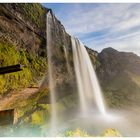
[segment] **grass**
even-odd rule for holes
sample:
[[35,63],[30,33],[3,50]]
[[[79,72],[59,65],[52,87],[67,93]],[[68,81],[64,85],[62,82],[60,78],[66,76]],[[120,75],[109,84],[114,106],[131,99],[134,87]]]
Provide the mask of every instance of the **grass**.
[[19,121],[17,122],[22,123],[29,124],[33,126],[38,126],[43,125],[41,124],[45,123],[45,121],[49,119],[50,115],[50,105],[48,104],[42,104],[38,103],[38,100],[45,94],[47,94],[48,91],[45,91],[46,93],[43,93],[39,91],[40,92],[37,92],[35,96],[30,98],[26,100],[23,100],[16,109],[17,118]]
[[36,111],[32,114],[31,119],[32,117],[32,124],[35,125],[41,125],[45,124],[46,119],[47,121],[48,116],[46,111]]
[[130,73],[128,73],[132,80],[136,85],[140,87],[140,76],[138,75],[133,74],[129,72]]
[[109,128],[105,130],[101,135],[103,137],[121,137],[121,135],[119,131],[115,129]]
[[19,63],[26,66],[23,70],[18,72],[2,75],[0,75],[0,94],[6,93],[8,91],[14,90],[31,86],[34,84],[39,84],[37,83],[40,77],[42,77],[45,72],[46,69],[47,71],[47,62],[45,58],[38,57],[30,53],[28,53],[23,49],[17,50],[15,46],[6,42],[0,42],[0,53],[1,51],[0,60],[0,66],[6,66],[13,65]]
[[68,137],[89,137],[90,136],[86,131],[82,130],[79,128],[75,129],[77,130],[68,130],[65,132],[65,136]]
[[120,108],[128,106],[137,105],[139,104],[140,97],[139,95],[140,87],[139,83],[140,81],[139,76],[135,76],[134,74],[123,73],[118,75],[109,81],[104,86],[103,84],[103,89],[106,101],[108,105],[108,106],[116,108],[118,107]]
[[38,26],[37,27],[41,28],[41,29],[45,27],[45,25],[43,21],[42,23],[43,18],[45,22],[45,13],[46,13],[44,8],[38,3],[31,3],[33,4],[29,3],[31,4],[27,3],[22,3],[24,4],[18,4],[18,6],[23,10],[21,10],[28,19],[29,17],[32,21],[34,23]]
[[[9,74],[1,75],[0,76],[0,93],[3,93],[9,90],[16,89],[23,87],[26,87],[29,83],[31,79],[32,75],[30,69],[28,68],[24,68],[22,71]],[[28,67],[28,62],[27,58],[23,55],[22,54],[22,53],[17,51],[15,47],[16,46],[14,46],[10,44],[4,43],[0,43],[0,53],[1,51],[0,60],[0,66],[6,66],[13,65],[19,63],[24,64],[22,65],[27,65]]]

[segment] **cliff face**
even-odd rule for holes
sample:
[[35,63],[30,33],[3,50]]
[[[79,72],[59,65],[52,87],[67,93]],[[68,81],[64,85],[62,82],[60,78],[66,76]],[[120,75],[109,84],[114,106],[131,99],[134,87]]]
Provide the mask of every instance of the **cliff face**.
[[18,48],[25,48],[28,52],[30,51],[36,54],[44,56],[46,52],[45,50],[46,46],[45,44],[46,40],[46,35],[45,30],[46,28],[45,17],[47,9],[42,8],[41,5],[37,4],[1,4],[0,7],[0,26],[0,38],[3,40],[5,40],[13,44]]
[[[13,65],[11,64],[21,63],[27,66],[25,75],[27,75],[24,79],[28,79],[23,86],[18,86],[23,84],[20,82],[15,83],[16,87],[14,85],[12,89],[17,89],[21,87],[27,87],[35,84],[39,84],[39,82],[43,77],[47,71],[47,51],[46,47],[47,39],[46,40],[47,34],[47,29],[46,25],[47,23],[47,19],[46,14],[50,11],[53,21],[50,26],[51,30],[50,36],[52,36],[51,42],[52,62],[55,70],[54,75],[54,79],[58,79],[56,85],[57,85],[56,89],[61,91],[59,93],[66,91],[76,84],[72,81],[75,81],[74,77],[72,49],[71,44],[71,37],[66,32],[64,27],[58,19],[53,14],[52,10],[44,8],[39,4],[18,4],[0,4],[0,42],[3,49],[7,47],[9,49],[8,52],[13,51],[13,54],[17,53],[17,58],[13,61],[7,61],[11,54],[7,54],[7,58],[0,57],[0,66]],[[96,63],[96,56],[98,55],[91,50],[87,49],[89,52],[94,64]],[[2,80],[4,81],[0,89],[3,89],[7,77],[3,76]],[[12,87],[12,83],[8,88],[0,92],[4,93],[5,91],[10,90],[10,87]],[[42,87],[47,86],[47,78],[42,85]],[[66,89],[60,89],[62,83]],[[12,82],[19,81],[15,77]],[[2,51],[4,57],[6,52]],[[69,62],[66,62],[66,56]],[[21,76],[19,72],[17,77]],[[67,64],[69,67],[69,71],[67,68]],[[20,58],[22,54],[23,58]],[[12,77],[16,75],[14,73]],[[10,84],[7,82],[7,86]],[[9,78],[11,78],[11,73]]]
[[[59,20],[55,17],[50,9],[45,9],[39,4],[1,4],[0,7],[0,50],[2,55],[0,57],[0,66],[12,65],[18,63],[20,63],[27,66],[20,72],[14,73],[0,76],[0,87],[1,97],[0,99],[2,103],[0,110],[16,109],[15,114],[16,122],[24,121],[24,119],[32,122],[32,114],[37,113],[43,110],[48,116],[48,107],[47,103],[49,103],[48,84],[48,78],[47,74],[48,70],[47,53],[46,45],[47,41],[46,37],[47,33],[46,20],[46,15],[48,11],[51,11],[51,15],[53,18],[53,23],[51,26],[51,35],[53,35],[53,39],[51,41],[52,47],[52,63],[54,66],[53,76],[55,79],[55,87],[58,94],[59,99],[68,95],[73,91],[69,90],[75,88],[75,83],[72,58],[71,42],[70,35],[67,34],[63,26]],[[40,85],[42,90],[37,91],[32,89],[24,89],[25,93],[19,91],[23,88],[32,87]],[[68,53],[67,55],[70,67],[69,72],[67,69],[66,57],[66,53]],[[46,77],[43,83],[42,84],[42,80]],[[19,94],[25,94],[24,97]]]
[[46,27],[45,18],[47,9],[45,9],[38,4],[0,4],[0,53],[1,51],[0,60],[0,66],[14,65],[15,64],[20,63],[27,66],[26,67],[22,72],[19,72],[0,76],[0,91],[1,95],[7,93],[12,90],[19,89],[35,85],[37,86],[42,78],[42,77],[46,71],[47,63],[46,56],[46,36],[45,31]]
[[[60,22],[59,19],[58,21],[51,10],[47,13],[46,24],[47,22],[47,32],[46,30],[47,36],[47,40],[48,62],[49,68],[48,70],[50,73],[52,78],[51,82],[53,83],[53,89],[59,99],[65,96],[65,95],[69,95],[72,94],[76,86],[73,65],[73,60],[71,43],[71,39],[70,35],[67,34],[64,27],[63,26]],[[45,81],[44,81],[42,86],[48,85],[49,84]]]

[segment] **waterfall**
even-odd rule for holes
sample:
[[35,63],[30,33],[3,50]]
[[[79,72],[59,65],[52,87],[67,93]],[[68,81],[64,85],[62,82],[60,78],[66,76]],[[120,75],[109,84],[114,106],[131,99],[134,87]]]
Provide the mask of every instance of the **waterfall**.
[[69,76],[71,74],[71,70],[69,62],[68,53],[68,51],[65,44],[66,44],[66,39],[64,29],[63,31],[63,35],[64,43],[63,48],[66,61],[66,65]]
[[94,69],[92,65],[92,63],[89,56],[87,51],[85,47],[78,39],[71,37],[72,46],[73,54],[73,58],[75,71],[77,82],[79,95],[80,101],[81,110],[83,114],[86,114],[90,108],[90,103],[92,103],[93,99],[94,98],[96,105],[100,113],[105,114],[106,114],[106,111],[104,103],[103,97],[99,83]]
[[[106,112],[102,94],[96,75],[87,51],[84,45],[77,39],[71,37],[72,51],[73,52],[68,52],[68,48],[67,43],[65,36],[64,30],[60,30],[62,29],[59,25],[59,24],[51,12],[50,10],[47,14],[47,20],[46,24],[47,30],[46,32],[47,36],[47,45],[48,67],[48,72],[50,96],[51,108],[51,118],[50,125],[51,123],[51,128],[50,128],[53,134],[57,130],[60,123],[60,116],[58,107],[56,102],[58,97],[67,94],[67,95],[72,93],[76,94],[78,92],[74,90],[73,90],[75,86],[75,82],[76,81],[72,80],[76,78],[80,102],[81,111],[84,115],[90,112],[90,108],[94,100],[98,109],[102,114],[106,114]],[[71,72],[73,72],[69,61],[69,55],[72,56],[73,54],[73,59],[75,74]],[[60,39],[57,38],[60,37]]]
[[53,19],[51,14],[50,11],[47,14],[47,23],[46,21],[47,26],[46,24],[47,30],[47,49],[48,63],[48,67],[49,83],[50,94],[51,106],[51,129],[54,130],[56,129],[57,117],[57,112],[56,103],[55,105],[56,100],[55,93],[56,95],[55,86],[55,79],[53,77],[53,70],[52,55],[52,45],[53,47],[52,40],[52,31],[51,27],[53,23]]

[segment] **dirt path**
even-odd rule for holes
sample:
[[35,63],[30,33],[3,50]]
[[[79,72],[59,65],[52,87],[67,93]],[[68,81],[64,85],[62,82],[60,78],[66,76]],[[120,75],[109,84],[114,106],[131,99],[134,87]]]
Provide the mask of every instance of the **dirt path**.
[[0,98],[0,111],[2,110],[6,110],[14,108],[16,105],[32,96],[34,94],[38,91],[38,90],[37,86],[36,88],[28,88],[18,91],[14,91],[9,94],[6,96],[2,98]]

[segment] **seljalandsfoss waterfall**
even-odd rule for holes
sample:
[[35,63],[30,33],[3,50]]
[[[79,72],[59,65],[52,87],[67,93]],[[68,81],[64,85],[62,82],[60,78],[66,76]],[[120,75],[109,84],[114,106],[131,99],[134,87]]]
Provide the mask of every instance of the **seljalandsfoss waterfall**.
[[51,101],[51,104],[52,102],[51,107],[51,129],[55,129],[56,124],[57,120],[56,121],[57,117],[57,110],[55,104],[56,101],[55,94],[54,82],[55,82],[53,78],[53,69],[51,61],[52,54],[51,49],[51,43],[52,39],[51,32],[51,24],[53,24],[53,20],[52,16],[50,12],[48,12],[47,17],[47,49],[48,61],[48,65],[49,81],[49,86],[51,94],[51,99],[50,97]]
[[[97,77],[91,61],[87,51],[84,45],[77,39],[73,37],[71,37],[72,52],[73,58],[76,81],[78,91],[79,92],[74,94],[78,94],[80,104],[79,107],[79,113],[83,116],[88,116],[91,112],[91,110],[94,110],[93,106],[96,106],[97,110],[98,113],[102,115],[106,115],[106,110],[105,103],[103,97]],[[57,92],[55,87],[56,81],[55,76],[54,78],[55,67],[53,59],[53,53],[54,49],[53,46],[55,46],[53,39],[55,39],[55,36],[52,28],[53,28],[55,23],[55,19],[51,13],[52,12],[48,12],[47,17],[47,51],[48,57],[49,77],[49,81],[50,93],[51,99],[50,97],[51,103],[51,128],[53,131],[57,129],[57,127],[59,120],[59,114],[57,110],[56,97]],[[66,64],[68,71],[70,70],[70,66],[68,60],[67,50],[66,49],[63,45]]]
[[[136,45],[139,45],[138,28],[138,24],[129,23],[130,27],[122,28],[129,24],[124,21],[137,21],[138,17],[137,10],[140,10],[138,4],[109,4],[81,3],[62,4],[36,3],[2,3],[0,6],[0,93],[0,137],[6,137],[56,137],[132,137],[140,136],[140,52]],[[61,23],[62,21],[65,26]]]
[[[48,70],[49,78],[50,100],[51,104],[51,108],[50,129],[50,135],[54,136],[56,134],[61,130],[59,129],[65,129],[65,127],[72,128],[70,127],[87,127],[88,124],[91,127],[88,122],[89,118],[94,119],[93,122],[100,121],[106,117],[107,116],[106,107],[103,95],[99,84],[98,79],[91,61],[87,51],[84,45],[77,38],[71,37],[71,44],[72,52],[73,66],[74,68],[77,91],[73,91],[76,92],[73,94],[78,94],[79,105],[74,116],[66,123],[64,117],[65,119],[65,114],[62,115],[59,111],[57,101],[57,94],[59,97],[59,94],[64,94],[62,89],[62,91],[59,91],[56,85],[58,85],[57,80],[56,74],[59,66],[58,65],[57,67],[55,62],[54,57],[57,57],[55,53],[55,45],[56,47],[55,40],[56,32],[54,31],[55,29],[55,19],[51,13],[52,12],[48,12],[47,17],[47,46],[48,62],[48,66],[49,72]],[[66,68],[68,72],[65,76],[67,77],[69,73],[70,69],[69,60],[66,48],[63,45],[64,53],[64,58],[66,62]],[[61,87],[65,86],[62,84],[60,84]],[[81,118],[82,120],[83,123],[81,123]],[[87,125],[85,126],[85,121]],[[73,112],[70,113],[73,114]]]
[[[50,95],[50,101],[51,109],[50,124],[47,131],[48,132],[47,136],[57,136],[61,133],[63,133],[68,129],[74,129],[79,128],[84,130],[91,134],[97,135],[101,132],[108,128],[113,128],[119,130],[122,134],[127,135],[136,134],[139,132],[134,131],[131,126],[132,125],[128,118],[126,118],[124,111],[114,110],[108,108],[101,88],[95,71],[89,55],[87,50],[83,43],[80,42],[77,38],[71,37],[70,38],[71,41],[69,46],[65,45],[66,39],[64,33],[64,29],[58,30],[62,27],[58,27],[55,16],[52,14],[52,10],[47,13],[47,20],[46,24],[47,28],[47,44],[48,66],[49,89]],[[67,96],[73,95],[77,98],[75,102],[72,97],[71,102],[73,102],[72,105],[68,103]],[[66,111],[61,111],[59,102],[64,103],[66,107]],[[59,40],[58,41],[58,36],[61,36],[61,40]],[[61,41],[62,46],[58,45],[60,41]]]

